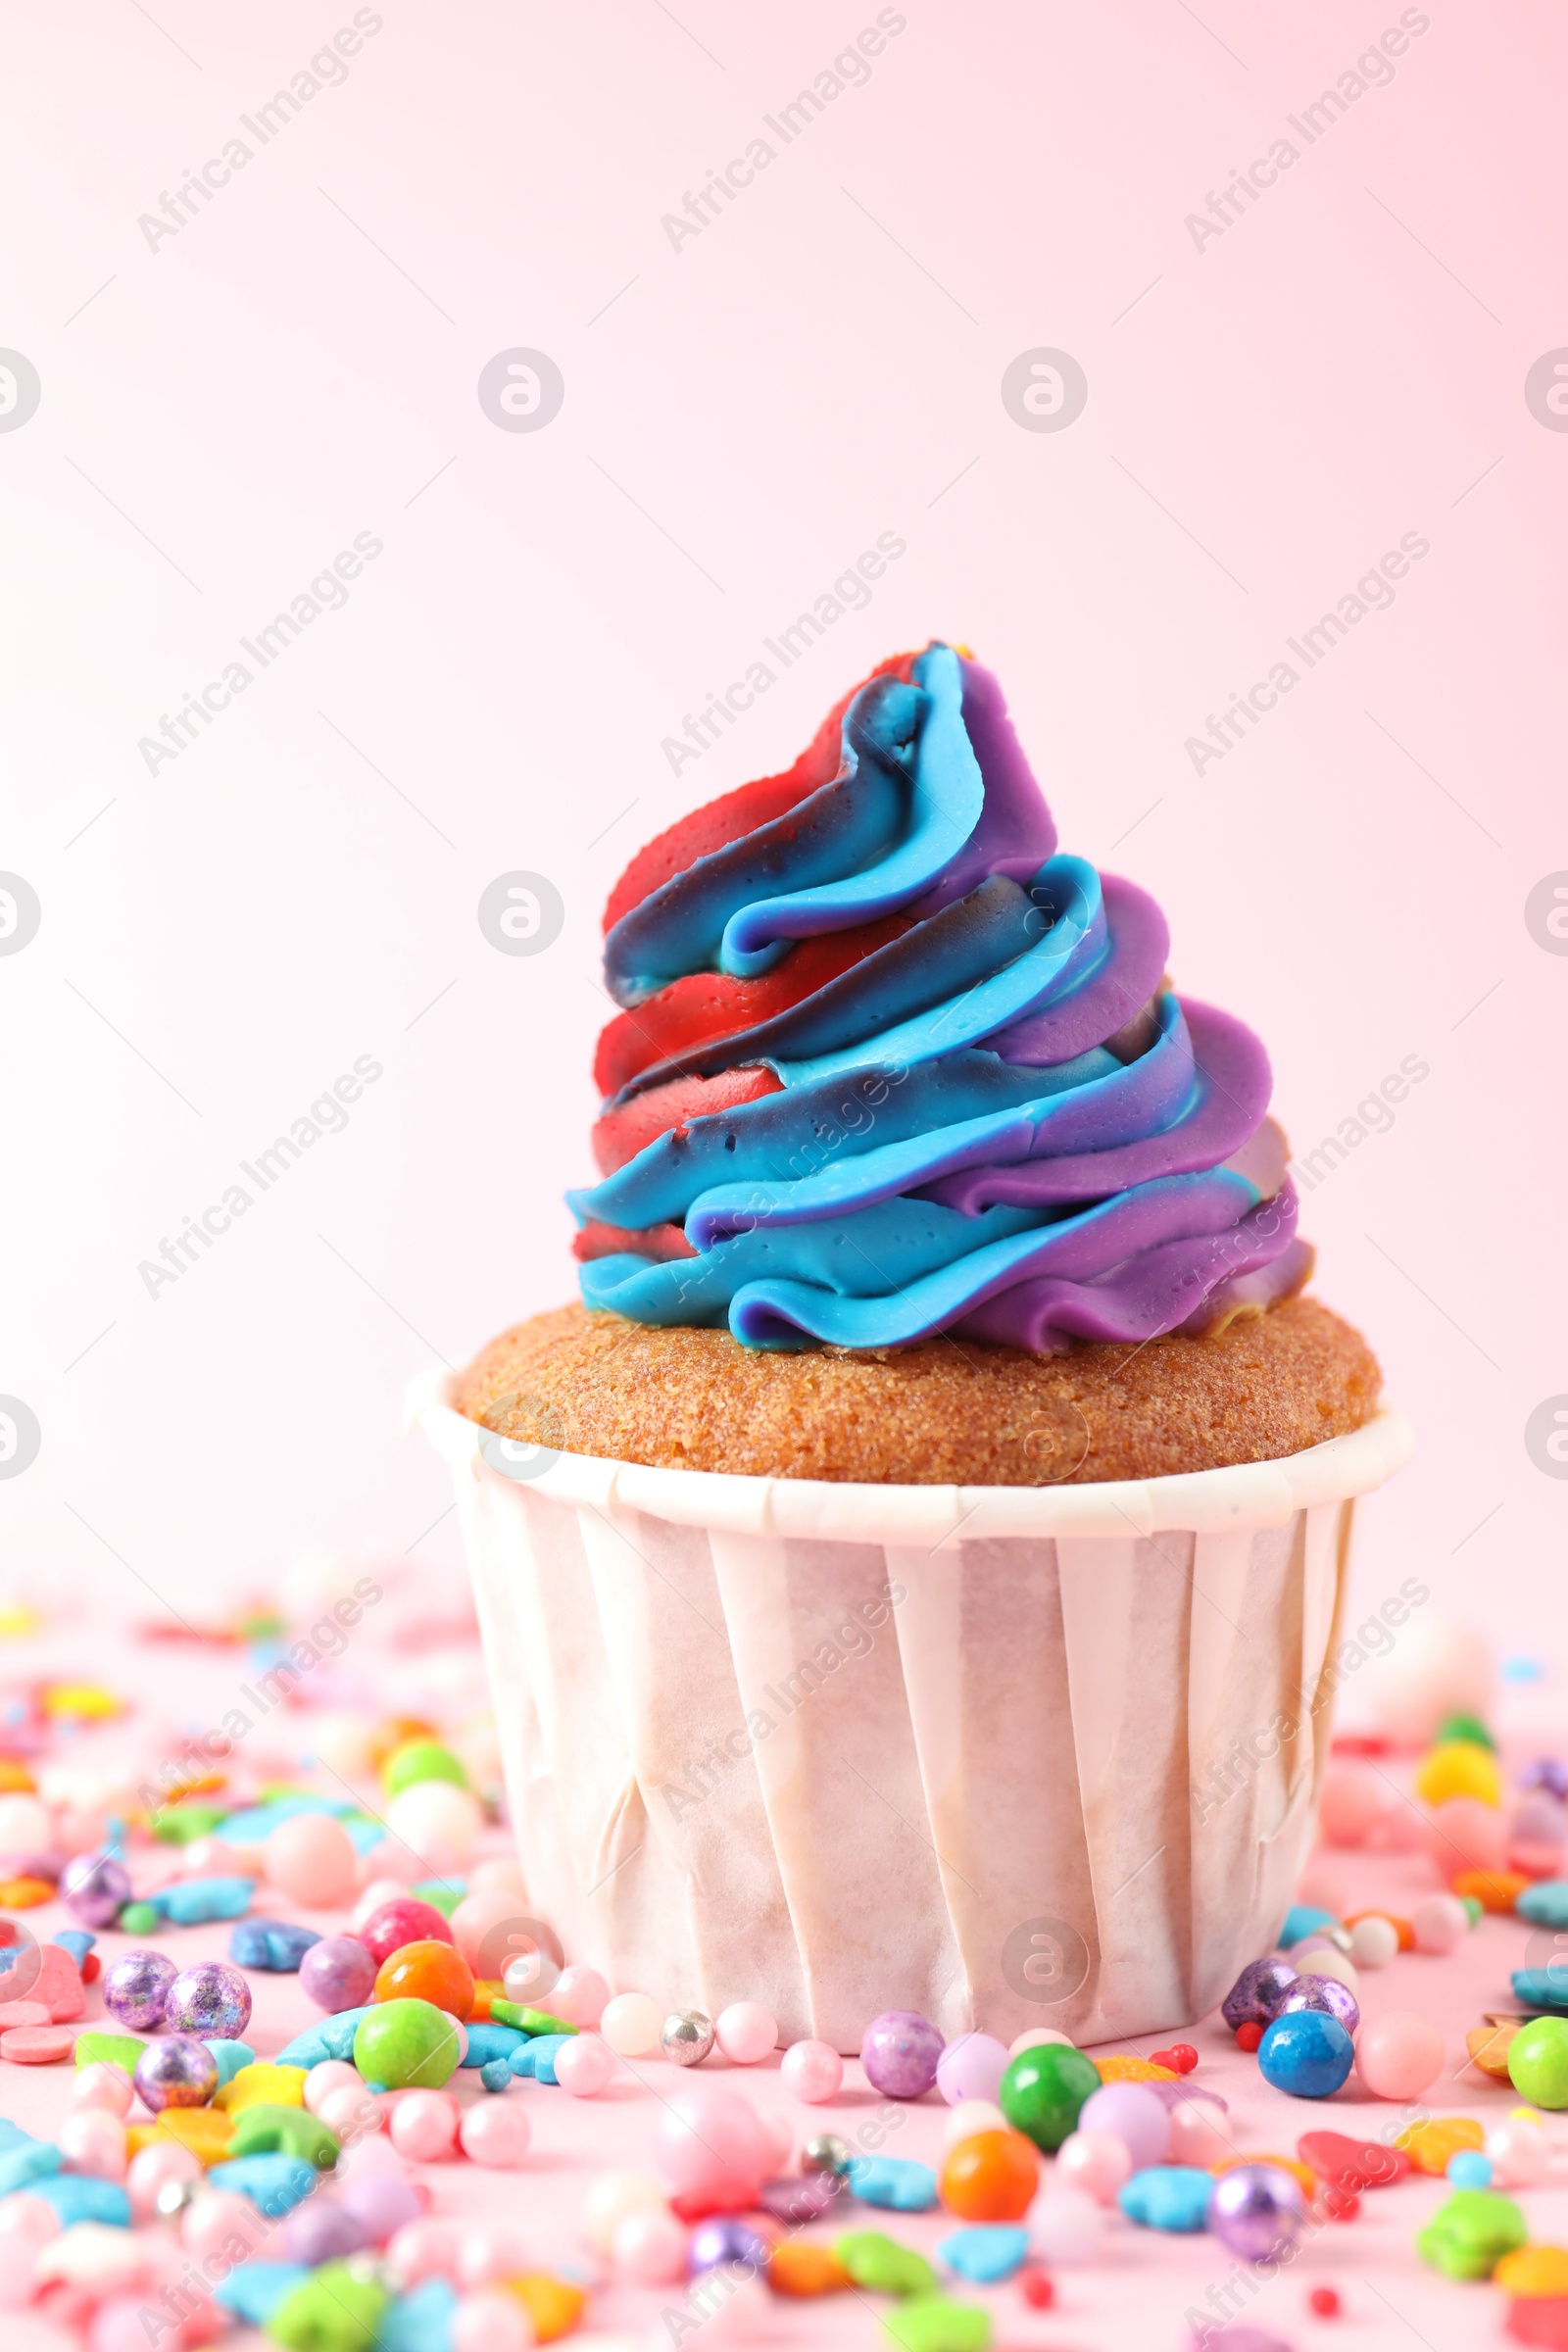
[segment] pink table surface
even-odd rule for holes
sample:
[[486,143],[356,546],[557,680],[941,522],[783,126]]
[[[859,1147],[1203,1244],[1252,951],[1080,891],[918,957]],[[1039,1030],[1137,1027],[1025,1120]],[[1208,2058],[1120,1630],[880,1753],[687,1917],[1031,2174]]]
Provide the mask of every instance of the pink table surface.
[[[1422,2266],[1414,2237],[1448,2192],[1439,2180],[1415,2179],[1365,2196],[1356,2219],[1323,2227],[1289,2269],[1233,2311],[1303,2351],[1404,2345],[1452,2352],[1504,2343],[1505,2297],[1487,2284],[1456,2284]],[[534,2143],[521,2170],[495,2173],[465,2162],[415,2168],[429,2184],[435,2213],[520,2223],[543,2267],[592,2261],[577,2232],[585,2191],[599,2170],[651,2163],[660,2095],[692,2079],[662,2060],[624,2071],[598,2099],[578,2101],[561,2088],[521,2082],[503,2095],[527,2102]],[[1093,2265],[1056,2271],[1056,2307],[1033,2313],[1014,2284],[986,2291],[955,2286],[993,2310],[998,2352],[1036,2346],[1054,2352],[1186,2352],[1185,2315],[1239,2267],[1208,2234],[1177,2238],[1135,2227],[1113,2212]],[[1512,2008],[1509,1972],[1520,1964],[1529,1931],[1519,1920],[1487,1918],[1453,1956],[1405,1955],[1360,1979],[1364,2014],[1410,2008],[1438,2022],[1447,2042],[1448,2067],[1424,2103],[1426,2112],[1473,2115],[1489,2128],[1519,2100],[1467,2063],[1463,2036],[1489,2009]],[[1293,2100],[1271,2089],[1215,2014],[1189,2033],[1200,2058],[1195,2081],[1230,2101],[1229,2129],[1239,2151],[1291,2153],[1309,2129],[1390,2135],[1405,2119],[1397,2108],[1356,2095],[1355,2078],[1330,2101]],[[727,2078],[762,2108],[784,2111],[800,2138],[830,2130],[856,2143],[885,2105],[851,2062],[839,2100],[808,2109],[782,2089],[776,2057],[754,2069],[730,2069],[716,2056],[700,2070],[704,2079]],[[740,2340],[761,2344],[870,2345],[880,2342],[881,2300],[847,2293],[803,2304],[760,2297],[759,2324]],[[1407,1912],[1438,1881],[1425,1856],[1353,1852],[1331,1857],[1349,1911],[1373,1903]],[[0,2066],[0,2113],[48,2135],[67,2110],[72,2068]],[[292,1976],[251,1975],[256,2009],[246,2039],[265,2058],[318,2016]],[[676,2294],[610,2284],[593,2294],[586,2326],[645,2340]],[[939,2165],[945,2109],[935,2094],[903,2109],[882,2143],[888,2152]],[[1519,2193],[1535,2240],[1568,2243],[1568,2121],[1561,2161],[1546,2184]],[[956,2224],[943,2213],[907,2218],[852,2206],[850,2227],[879,2228],[928,2252]],[[151,1940],[180,1963],[226,1953],[227,1925],[162,1932]],[[0,2332],[6,2352],[55,2352],[72,2339],[29,2315],[6,2314]],[[257,1907],[331,1933],[344,1917],[308,1912],[262,1886]],[[1306,2296],[1319,2283],[1339,2290],[1344,2316],[1322,2321],[1307,2313]],[[53,1903],[25,1916],[41,1940],[69,1922]],[[201,1684],[208,1667],[164,1654],[159,1670]],[[154,1670],[147,1650],[121,1656],[122,1677]],[[461,2073],[453,2084],[464,2102],[486,2097],[473,2074]],[[132,1939],[105,1933],[97,1946],[106,1965]],[[85,2027],[103,2021],[101,1992],[91,1986]],[[1130,2045],[1141,2055],[1177,2036],[1166,2034]],[[681,2340],[717,2344],[719,2327]],[[224,2341],[247,2346],[264,2340],[238,2331]],[[805,2233],[830,2238],[842,2222]]]

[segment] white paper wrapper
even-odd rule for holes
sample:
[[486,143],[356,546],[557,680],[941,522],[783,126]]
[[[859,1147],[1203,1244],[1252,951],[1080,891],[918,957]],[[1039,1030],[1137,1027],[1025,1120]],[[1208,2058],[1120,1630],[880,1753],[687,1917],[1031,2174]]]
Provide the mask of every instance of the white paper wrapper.
[[953,2036],[976,2026],[1004,2039],[1048,2025],[1089,2043],[1189,2024],[1205,2013],[1276,1934],[1305,1854],[1329,1740],[1330,1708],[1321,1679],[1346,1589],[1354,1500],[1401,1466],[1413,1444],[1403,1416],[1386,1407],[1361,1432],[1285,1460],[1152,1481],[1043,1489],[897,1487],[729,1477],[511,1449],[451,1410],[434,1375],[411,1396],[411,1412],[455,1470],[528,1899],[576,1958],[669,2008],[762,2001],[788,2040],[811,2034],[850,2053],[879,2011],[912,2008]]

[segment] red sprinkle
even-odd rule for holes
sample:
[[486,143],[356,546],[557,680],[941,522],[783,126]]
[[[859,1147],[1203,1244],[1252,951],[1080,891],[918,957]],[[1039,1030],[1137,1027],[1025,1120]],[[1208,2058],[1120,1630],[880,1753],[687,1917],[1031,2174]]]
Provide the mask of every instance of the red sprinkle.
[[1263,2035],[1264,2028],[1254,2023],[1245,2023],[1236,2030],[1236,2041],[1239,2048],[1248,2052],[1255,2052],[1259,2046]]
[[1195,2070],[1199,2062],[1199,2053],[1193,2046],[1185,2043],[1178,2043],[1167,2048],[1152,2053],[1152,2062],[1164,2065],[1183,2077]]
[[1025,2301],[1035,2308],[1044,2309],[1052,2307],[1054,2300],[1054,2283],[1050,2274],[1041,2264],[1031,2261],[1022,2266],[1017,2276]]
[[102,1972],[102,1964],[96,1952],[90,1950],[84,1957],[80,1966],[80,1975],[84,1984],[96,1982]]
[[1308,2297],[1308,2307],[1312,2313],[1320,2317],[1331,2318],[1340,2316],[1342,2305],[1338,2291],[1331,2286],[1320,2285],[1313,2288]]

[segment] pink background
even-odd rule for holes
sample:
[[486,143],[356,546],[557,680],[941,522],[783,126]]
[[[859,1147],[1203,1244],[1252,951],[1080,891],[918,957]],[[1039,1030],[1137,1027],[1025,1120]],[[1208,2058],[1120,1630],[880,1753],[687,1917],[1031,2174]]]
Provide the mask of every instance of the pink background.
[[[1171,916],[1178,984],[1253,1021],[1274,1054],[1277,1113],[1304,1152],[1410,1055],[1431,1075],[1305,1201],[1325,1298],[1368,1330],[1423,1442],[1416,1465],[1367,1511],[1359,1575],[1373,1602],[1414,1568],[1510,1648],[1537,1648],[1568,1494],[1526,1455],[1526,1416],[1567,1385],[1560,1067],[1568,965],[1526,930],[1526,895],[1568,861],[1556,703],[1567,443],[1526,407],[1526,370],[1567,337],[1560,124],[1568,25],[1542,0],[1494,16],[1433,6],[1393,72],[1309,147],[1285,122],[1353,67],[1400,9],[1145,0],[1116,11],[912,4],[881,56],[706,230],[674,251],[661,221],[877,17],[872,6],[385,9],[347,69],[155,252],[138,224],[355,15],[285,3],[254,30],[179,0],[20,16],[8,40],[0,334],[42,377],[37,415],[1,440],[4,863],[40,894],[39,936],[0,965],[6,1043],[9,1273],[0,1385],[39,1416],[39,1458],[0,1487],[8,1575],[42,1597],[91,1587],[116,1608],[255,1588],[302,1546],[459,1558],[441,1466],[398,1432],[404,1381],[574,1288],[562,1188],[587,1176],[598,908],[629,854],[683,809],[791,760],[836,695],[884,653],[939,633],[996,666],[1067,845],[1153,888]],[[908,551],[717,747],[672,779],[660,743],[885,531]],[[350,1117],[155,1300],[136,1269],[362,1054],[384,1066]],[[384,552],[198,742],[149,775],[137,743],[363,532]],[[1241,746],[1198,775],[1183,745],[1409,532],[1431,552]],[[543,349],[565,376],[562,414],[537,434],[498,431],[474,393],[484,364],[514,345]],[[1088,409],[1063,432],[1021,431],[999,396],[1004,368],[1039,346],[1067,350],[1088,373]],[[546,954],[502,956],[477,927],[480,891],[516,867],[551,878],[567,918]],[[1283,134],[1300,160],[1200,252],[1185,218]]]

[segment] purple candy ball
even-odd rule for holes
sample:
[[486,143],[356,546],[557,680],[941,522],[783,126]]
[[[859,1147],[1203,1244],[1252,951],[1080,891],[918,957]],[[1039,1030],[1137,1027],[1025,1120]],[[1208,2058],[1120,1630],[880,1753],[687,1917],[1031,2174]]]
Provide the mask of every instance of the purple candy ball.
[[122,1955],[103,1976],[102,1990],[106,2008],[117,2021],[133,2032],[149,2031],[164,2023],[168,1992],[179,1975],[173,1962],[154,1950],[134,1950]]
[[1298,1972],[1292,1963],[1277,1955],[1251,1962],[1245,1967],[1222,2004],[1222,2015],[1233,2032],[1247,2024],[1265,2026],[1271,2021],[1284,1994],[1297,1980]]
[[799,2225],[821,2219],[831,2211],[846,2189],[843,2176],[825,2171],[807,2175],[764,2181],[759,2191],[759,2203],[761,2210],[784,2222]]
[[131,1882],[123,1866],[111,1855],[101,1853],[74,1857],[63,1870],[59,1889],[69,1912],[82,1925],[94,1930],[110,1926],[132,1897]]
[[382,2245],[407,2224],[420,2217],[423,2208],[412,2182],[397,2176],[380,2172],[360,2175],[346,2183],[339,2195],[339,2205],[361,2225],[370,2245]]
[[324,2262],[344,2260],[364,2250],[370,2241],[365,2225],[351,2209],[314,2197],[296,2209],[285,2219],[281,2234],[284,2259],[313,2269]]
[[1298,2181],[1282,2168],[1266,2164],[1238,2166],[1218,2178],[1207,2210],[1207,2229],[1233,2253],[1248,2261],[1278,2260],[1296,2246],[1305,2222],[1305,2201]]
[[713,2269],[737,2264],[746,2266],[746,2277],[757,2276],[766,2268],[771,2249],[756,2230],[731,2216],[714,2216],[701,2222],[693,2231],[688,2245],[687,2272],[692,2278]]
[[370,2002],[377,1971],[373,1957],[363,1941],[352,1936],[343,1935],[325,1937],[308,1948],[299,1961],[299,1986],[316,2005],[332,2014]]
[[1277,2017],[1291,2012],[1311,2011],[1335,2016],[1352,2036],[1358,2032],[1360,2021],[1359,2007],[1354,1995],[1338,1979],[1304,1974],[1299,1976],[1281,2000],[1273,2013]]
[[1539,1787],[1557,1798],[1568,1800],[1568,1762],[1556,1757],[1547,1756],[1536,1759],[1525,1767],[1520,1776],[1520,1786],[1527,1789]]
[[135,2090],[149,2110],[155,2114],[167,2109],[207,2106],[219,2086],[217,2063],[201,2039],[180,2033],[148,2044],[137,2061],[133,2079]]
[[907,2100],[917,2099],[934,2085],[945,2045],[939,2030],[915,2012],[896,2010],[881,2014],[866,2029],[861,2047],[861,2062],[868,2082],[885,2095]]
[[956,2106],[969,2099],[995,2103],[1003,2075],[1010,2059],[1006,2046],[988,2034],[976,2032],[963,2034],[946,2046],[938,2063],[936,2078],[939,2093],[948,2104]]
[[239,1970],[224,1962],[205,1962],[189,1967],[175,1976],[167,1992],[163,2020],[172,2031],[207,2038],[238,2038],[253,2013],[250,1986]]
[[1076,2130],[1105,2132],[1121,2141],[1129,2150],[1134,2172],[1162,2163],[1169,2153],[1171,2131],[1169,2112],[1154,2092],[1155,2085],[1125,2081],[1106,2083],[1088,2097],[1080,2111]]

